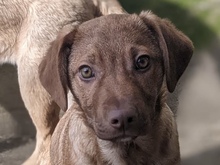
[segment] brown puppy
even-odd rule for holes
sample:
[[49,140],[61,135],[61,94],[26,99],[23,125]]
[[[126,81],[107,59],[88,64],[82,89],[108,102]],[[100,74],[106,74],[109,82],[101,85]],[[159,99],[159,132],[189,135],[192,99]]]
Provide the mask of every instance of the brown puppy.
[[188,64],[193,52],[193,46],[190,40],[182,33],[176,29],[169,21],[161,19],[149,12],[143,12],[139,15],[131,15],[127,14],[103,16],[84,23],[73,31],[66,35],[61,34],[58,39],[54,42],[46,57],[40,66],[40,79],[43,85],[58,105],[63,109],[67,109],[67,101],[66,97],[68,88],[70,89],[75,99],[73,106],[68,110],[58,124],[52,137],[51,150],[51,160],[54,165],[60,164],[65,165],[103,165],[107,164],[118,165],[175,165],[180,164],[180,156],[177,130],[173,114],[166,103],[166,84],[169,91],[173,92],[178,81]]
[[37,133],[36,140],[36,147],[34,152],[30,158],[26,163],[31,165],[38,164],[48,164],[49,153],[48,150],[50,143],[50,138],[59,119],[59,107],[54,103],[49,95],[42,86],[39,80],[38,67],[49,48],[52,41],[56,39],[58,31],[64,27],[69,29],[73,29],[77,25],[83,22],[98,16],[114,13],[123,13],[123,10],[117,0],[40,0],[0,0],[0,63],[9,62],[17,65],[20,90],[22,98],[36,128]]

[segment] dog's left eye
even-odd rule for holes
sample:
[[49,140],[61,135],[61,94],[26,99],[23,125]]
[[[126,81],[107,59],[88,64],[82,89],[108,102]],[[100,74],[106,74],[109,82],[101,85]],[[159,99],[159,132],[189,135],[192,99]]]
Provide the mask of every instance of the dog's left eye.
[[144,70],[144,69],[148,68],[150,60],[149,56],[147,55],[142,55],[137,58],[135,63],[136,69],[140,70]]
[[94,74],[92,69],[88,66],[84,65],[85,66],[81,66],[79,70],[82,78],[85,79],[90,79],[95,76],[94,75]]

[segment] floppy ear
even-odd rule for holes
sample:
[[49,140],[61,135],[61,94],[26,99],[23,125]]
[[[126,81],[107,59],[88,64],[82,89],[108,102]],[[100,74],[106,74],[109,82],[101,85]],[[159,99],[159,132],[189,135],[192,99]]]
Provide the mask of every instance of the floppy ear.
[[185,70],[190,60],[193,53],[193,45],[190,39],[185,35],[174,27],[174,25],[169,21],[165,19],[162,19],[158,17],[150,12],[141,12],[139,16],[145,23],[148,27],[150,29],[155,32],[156,37],[157,36],[161,50],[162,50],[163,55],[166,78],[167,85],[169,92],[173,92],[179,79]]
[[68,75],[67,71],[68,63],[68,56],[70,55],[71,51],[71,47],[73,43],[73,39],[74,37],[75,31],[68,32],[70,31],[68,30],[62,30],[59,34],[57,38],[52,44],[44,59],[42,61],[39,67],[39,76],[41,83],[43,86],[51,96],[53,100],[57,103],[60,108],[65,111],[67,108],[67,91]]

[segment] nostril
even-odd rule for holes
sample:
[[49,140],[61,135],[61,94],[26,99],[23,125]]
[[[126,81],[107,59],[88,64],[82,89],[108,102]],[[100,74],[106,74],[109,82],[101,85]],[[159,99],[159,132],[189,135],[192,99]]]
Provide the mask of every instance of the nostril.
[[128,123],[132,123],[134,119],[132,118],[134,117],[128,117],[127,121]]
[[115,125],[119,123],[119,120],[117,119],[112,119],[111,122],[111,124]]
[[122,121],[119,119],[115,118],[110,121],[111,126],[117,129],[120,129],[123,125],[123,121]]

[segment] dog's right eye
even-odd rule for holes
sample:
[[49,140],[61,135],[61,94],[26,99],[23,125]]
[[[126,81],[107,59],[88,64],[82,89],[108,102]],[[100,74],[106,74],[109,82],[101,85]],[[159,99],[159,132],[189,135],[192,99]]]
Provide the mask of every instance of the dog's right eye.
[[84,65],[80,67],[79,72],[80,70],[81,77],[82,79],[86,79],[87,80],[92,78],[93,76],[94,78],[94,73],[92,69],[90,69],[92,68],[86,65]]
[[150,59],[148,55],[142,55],[138,57],[135,62],[136,68],[136,69],[140,70],[144,70],[148,68],[149,67]]

